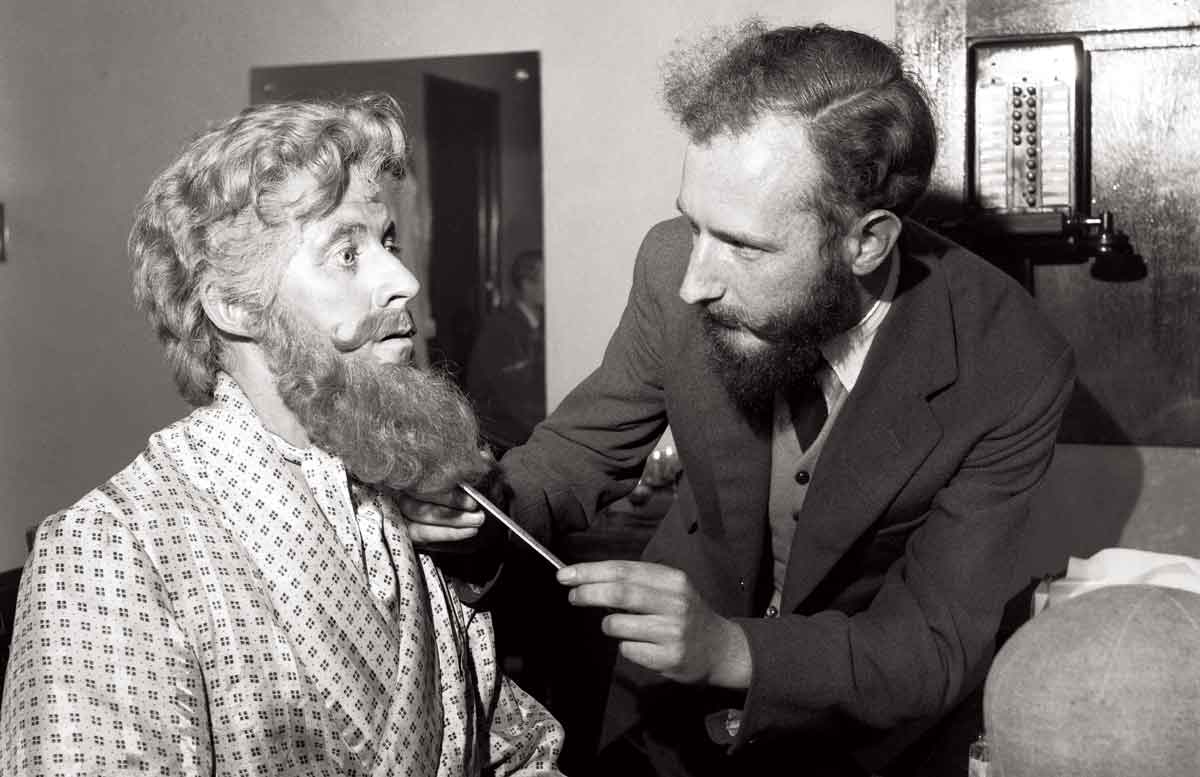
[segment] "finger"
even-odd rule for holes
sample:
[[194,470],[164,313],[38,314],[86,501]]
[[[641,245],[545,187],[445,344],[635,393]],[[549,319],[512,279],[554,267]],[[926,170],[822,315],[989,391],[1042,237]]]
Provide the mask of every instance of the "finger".
[[641,585],[621,582],[605,582],[601,583],[589,583],[572,589],[568,595],[568,601],[573,605],[587,607],[602,607],[636,613],[649,614],[680,615],[686,610],[686,599],[674,592]]
[[607,636],[624,641],[651,643],[659,645],[673,645],[682,642],[683,631],[681,622],[675,618],[653,615],[615,613],[607,616],[601,621],[601,630]]
[[410,516],[406,514],[410,522],[420,523],[447,528],[466,528],[477,529],[485,523],[487,517],[481,512],[455,512],[448,510],[432,510],[423,512]]
[[619,644],[618,650],[621,655],[633,663],[660,674],[669,675],[680,667],[681,659],[679,651],[651,643],[631,641],[624,641]]
[[684,591],[689,585],[685,573],[671,567],[647,562],[619,560],[615,561],[587,562],[566,567],[558,572],[557,578],[561,584],[575,586],[592,583],[619,582],[666,590]]
[[469,539],[477,535],[479,530],[477,527],[458,527],[440,526],[431,524],[409,523],[408,528],[409,538],[416,545],[433,545],[441,543],[454,543]]
[[401,511],[407,521],[411,523],[424,524],[456,528],[477,528],[485,522],[485,514],[480,511],[463,511],[453,508],[413,500],[409,503],[400,505]]
[[405,493],[398,496],[397,501],[403,508],[416,510],[439,509],[449,512],[475,512],[480,511],[480,506],[470,496],[460,489],[433,493],[413,494]]

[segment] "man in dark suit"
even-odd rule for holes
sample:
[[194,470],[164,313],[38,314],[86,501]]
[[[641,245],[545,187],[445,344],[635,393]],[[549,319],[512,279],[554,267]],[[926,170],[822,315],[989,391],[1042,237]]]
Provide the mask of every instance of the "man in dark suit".
[[497,456],[527,439],[534,426],[545,417],[545,369],[543,327],[543,253],[539,250],[526,250],[515,256],[510,269],[513,293],[511,302],[492,313],[485,321],[471,350],[466,373],[467,391],[480,418],[481,431]]
[[1029,511],[1029,496],[1050,463],[1061,414],[1073,383],[1073,355],[1020,287],[984,261],[904,218],[928,185],[936,134],[924,95],[891,49],[867,35],[823,27],[771,29],[750,22],[730,41],[678,55],[668,67],[665,96],[689,137],[677,205],[682,217],[654,226],[641,247],[626,308],[601,364],[504,462],[517,520],[549,537],[585,528],[600,509],[633,488],[649,453],[669,423],[684,470],[677,498],[639,562],[582,563],[558,573],[575,605],[611,608],[603,632],[619,641],[620,663],[607,713],[612,749],[660,774],[752,774],[782,763],[797,774],[874,772],[983,681]]

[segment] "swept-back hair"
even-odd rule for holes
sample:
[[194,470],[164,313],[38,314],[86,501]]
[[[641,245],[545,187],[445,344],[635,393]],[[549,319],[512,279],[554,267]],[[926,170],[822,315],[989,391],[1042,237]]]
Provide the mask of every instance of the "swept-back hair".
[[[254,106],[199,136],[155,179],[137,212],[128,243],[132,263],[134,295],[164,345],[168,362],[182,396],[194,405],[209,404],[222,359],[223,338],[204,312],[200,297],[209,283],[220,298],[247,310],[251,324],[260,325],[275,296],[282,267],[277,254],[286,237],[303,224],[331,213],[340,203],[355,172],[374,180],[386,175],[401,178],[405,174],[409,153],[401,110],[390,95],[372,94],[336,101],[298,101]],[[315,185],[301,193],[287,187],[298,174],[310,176]]]
[[664,64],[663,96],[667,107],[695,143],[702,144],[719,134],[741,135],[767,115],[793,119],[806,129],[809,142],[823,165],[823,187],[808,204],[823,216],[827,229],[841,235],[853,220],[871,209],[886,209],[904,217],[927,188],[936,150],[936,131],[926,95],[915,76],[905,70],[899,54],[886,44],[865,34],[825,26],[769,28],[753,18],[732,33],[720,32],[670,56]]

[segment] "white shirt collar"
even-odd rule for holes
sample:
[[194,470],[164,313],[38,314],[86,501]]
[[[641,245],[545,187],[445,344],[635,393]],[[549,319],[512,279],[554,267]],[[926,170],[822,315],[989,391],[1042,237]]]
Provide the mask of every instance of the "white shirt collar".
[[540,319],[536,311],[522,300],[518,299],[515,304],[516,308],[524,315],[529,324],[532,329],[538,329],[540,326]]
[[894,247],[889,257],[890,266],[886,283],[883,292],[859,322],[854,327],[832,338],[821,345],[820,350],[847,393],[852,390],[861,372],[871,345],[878,330],[890,309],[897,288],[900,262],[898,248]]

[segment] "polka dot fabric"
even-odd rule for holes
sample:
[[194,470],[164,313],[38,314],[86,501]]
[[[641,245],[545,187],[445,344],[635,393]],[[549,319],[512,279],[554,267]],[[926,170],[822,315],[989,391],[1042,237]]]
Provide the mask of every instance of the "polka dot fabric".
[[497,672],[490,618],[463,605],[430,557],[415,552],[395,505],[371,488],[350,484],[340,462],[317,449],[294,450],[265,430],[235,383],[223,375],[214,402],[152,437],[146,451],[122,472],[71,508],[44,521],[23,575],[0,722],[0,776],[145,774],[158,775],[382,775],[555,774],[563,730],[538,703]]

